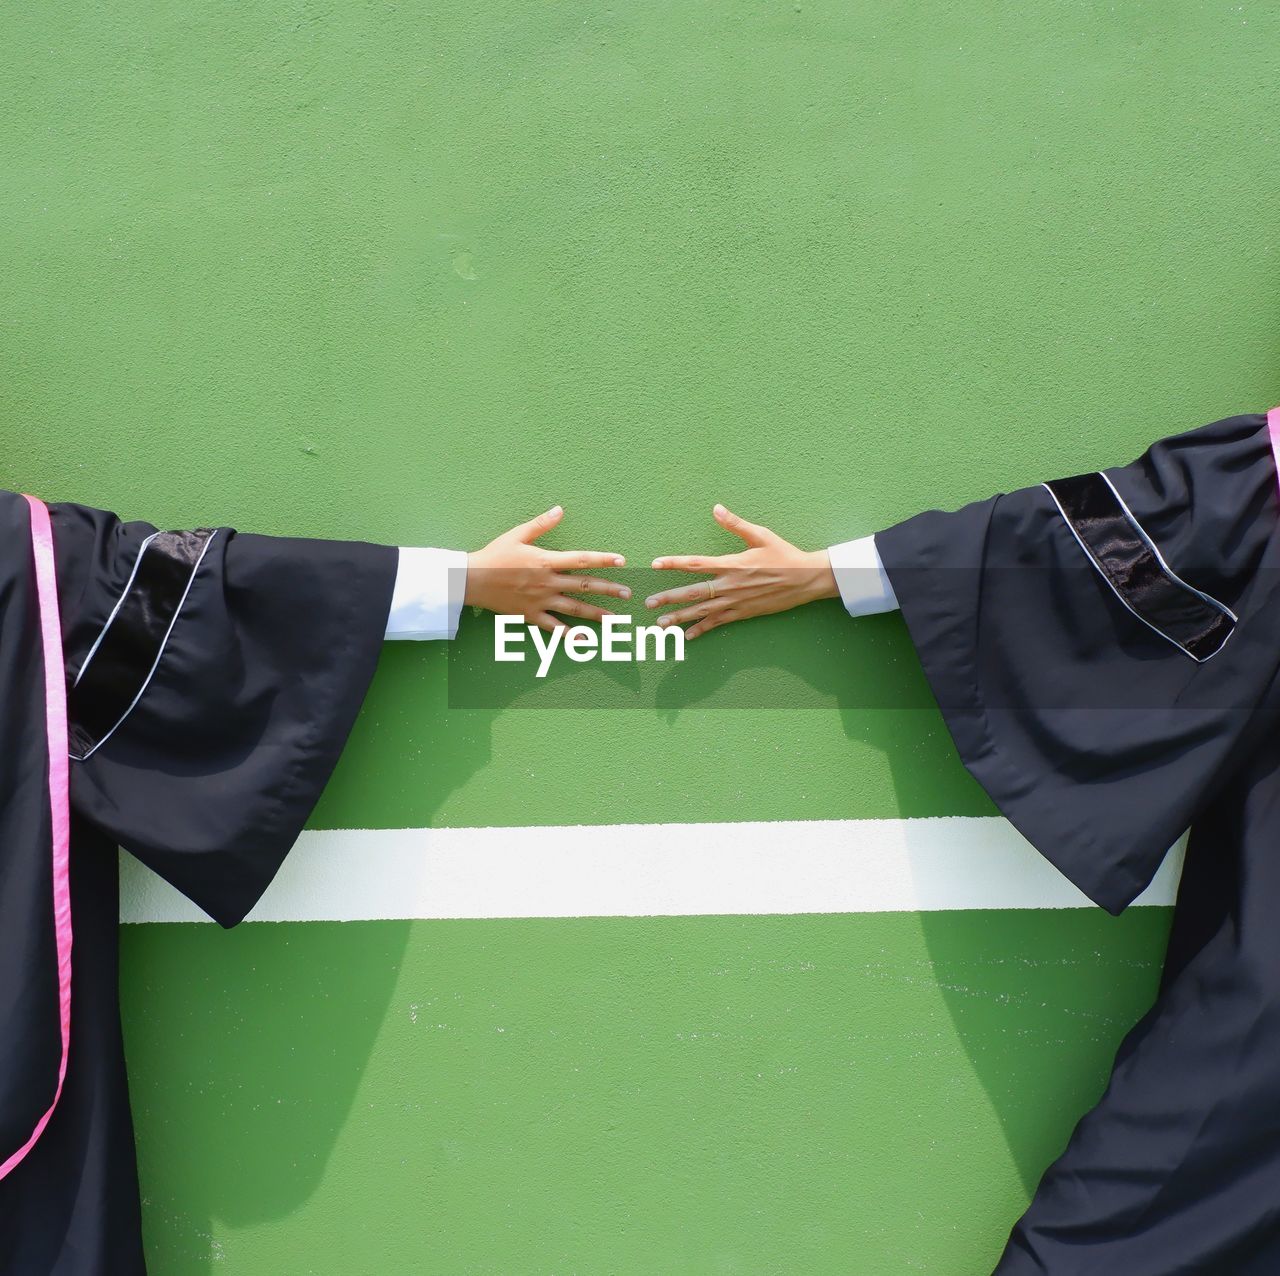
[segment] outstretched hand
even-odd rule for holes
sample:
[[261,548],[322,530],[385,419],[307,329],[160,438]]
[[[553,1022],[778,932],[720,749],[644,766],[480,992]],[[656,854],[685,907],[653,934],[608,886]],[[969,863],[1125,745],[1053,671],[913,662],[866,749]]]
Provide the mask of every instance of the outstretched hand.
[[711,579],[661,592],[645,600],[650,609],[676,605],[678,608],[659,617],[659,625],[689,625],[685,636],[691,640],[710,630],[730,622],[782,611],[822,598],[837,596],[838,590],[826,550],[803,551],[764,526],[752,524],[717,503],[712,513],[718,523],[746,543],[744,551],[720,556],[681,555],[660,557],[653,562],[654,569],[713,574]]
[[553,613],[596,622],[611,612],[569,596],[575,594],[593,594],[629,599],[631,590],[616,582],[582,574],[591,570],[624,566],[625,560],[621,554],[589,551],[555,551],[532,543],[555,527],[563,518],[563,509],[557,505],[543,514],[511,529],[468,556],[464,602],[501,614],[520,615],[529,623],[550,631],[562,622]]

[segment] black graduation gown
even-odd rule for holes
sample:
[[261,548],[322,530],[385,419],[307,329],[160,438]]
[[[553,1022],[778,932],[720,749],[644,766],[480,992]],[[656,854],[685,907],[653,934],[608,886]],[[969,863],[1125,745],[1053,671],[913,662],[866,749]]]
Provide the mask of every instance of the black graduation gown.
[[877,544],[924,668],[964,763],[1014,825],[1091,899],[1117,914],[1144,888],[1170,844],[1189,826],[1191,833],[1158,999],[1120,1047],[1108,1088],[1041,1181],[995,1269],[999,1276],[1269,1276],[1280,1271],[1280,612],[1280,503],[1268,417],[1244,414],[1158,442],[1133,464],[1002,495],[951,513],[927,512],[877,535]]
[[[371,679],[383,640],[398,557],[394,546],[247,535],[228,528],[171,533],[71,503],[49,506],[69,694],[70,806],[70,1030],[64,1083],[57,1093],[62,1048],[57,926],[50,872],[51,814],[39,602],[32,564],[32,514],[22,497],[0,492],[0,692],[7,745],[0,755],[0,1166],[20,1156],[0,1181],[0,1274],[18,1276],[135,1276],[144,1272],[137,1182],[117,997],[117,843],[131,851],[227,927],[242,920],[275,874],[332,771]],[[21,1152],[56,1094],[56,1106],[28,1150]]]

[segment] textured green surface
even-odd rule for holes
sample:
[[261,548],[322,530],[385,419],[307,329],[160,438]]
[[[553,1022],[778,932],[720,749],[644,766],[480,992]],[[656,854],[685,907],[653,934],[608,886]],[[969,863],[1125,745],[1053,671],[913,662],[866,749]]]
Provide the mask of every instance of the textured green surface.
[[1116,921],[1098,913],[877,915],[834,917],[252,925],[228,936],[198,925],[126,928],[126,1003],[151,1255],[157,1272],[420,1276],[652,1276],[656,1273],[891,1275],[903,1272],[975,1273],[989,1268],[1035,1177],[1100,1089],[1111,1052],[1154,988],[1165,913],[1146,909]]
[[[1280,399],[1276,240],[1280,10],[1260,3],[648,3],[79,3],[0,11],[0,430],[6,483],[172,525],[228,522],[248,529],[469,547],[558,500],[570,513],[551,543],[620,548],[632,558],[728,544],[708,516],[717,498],[811,546],[867,532],[916,510],[1128,458],[1155,436]],[[169,928],[128,934],[125,980],[157,1276],[190,1273],[787,1273],[981,1272],[1041,1166],[1102,1077],[1113,1043],[1150,989],[1160,921],[1075,915],[259,928],[234,936]],[[391,649],[317,825],[501,824],[986,813],[991,808],[958,767],[936,713],[864,707],[920,703],[920,678],[895,617],[851,625],[832,606],[713,636],[681,675],[647,670],[649,709],[446,711],[444,651]],[[735,679],[804,710],[699,708]]]
[[[1280,398],[1273,224],[1280,197],[1273,133],[1280,68],[1280,10],[1253,3],[796,4],[188,4],[170,9],[124,1],[6,9],[0,135],[0,415],[8,482],[177,526],[198,523],[468,547],[558,500],[570,511],[554,542],[620,547],[638,564],[658,553],[729,544],[708,513],[718,498],[812,546],[863,533],[909,513],[1131,456],[1152,437]],[[438,653],[399,655],[324,822],[400,824],[637,818],[956,813],[987,808],[943,763],[947,742],[931,725],[825,714],[697,716],[700,676],[670,684],[663,715],[605,712],[544,721],[530,711],[443,720]],[[812,698],[794,660],[831,642],[853,668],[911,663],[893,620],[838,639],[831,609],[717,636],[722,660]],[[827,703],[840,701],[839,665],[810,662]],[[779,783],[743,794],[734,773],[777,768]]]

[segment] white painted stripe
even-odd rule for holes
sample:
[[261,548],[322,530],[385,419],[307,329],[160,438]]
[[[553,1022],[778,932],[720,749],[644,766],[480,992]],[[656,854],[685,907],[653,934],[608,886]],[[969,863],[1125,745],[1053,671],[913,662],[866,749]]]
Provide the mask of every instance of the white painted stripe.
[[[999,817],[533,827],[310,831],[304,833],[250,920],[260,921],[792,914],[1094,907]],[[161,922],[206,920],[194,904],[124,855],[122,921]],[[1179,843],[1138,905],[1171,904],[1182,857]]]

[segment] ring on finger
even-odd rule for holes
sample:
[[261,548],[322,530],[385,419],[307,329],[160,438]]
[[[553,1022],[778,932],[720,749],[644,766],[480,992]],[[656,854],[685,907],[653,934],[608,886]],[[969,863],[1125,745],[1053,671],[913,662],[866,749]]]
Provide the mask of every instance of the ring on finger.
[[716,592],[714,582],[710,580],[705,582],[707,590],[707,601],[713,600],[716,596]]

